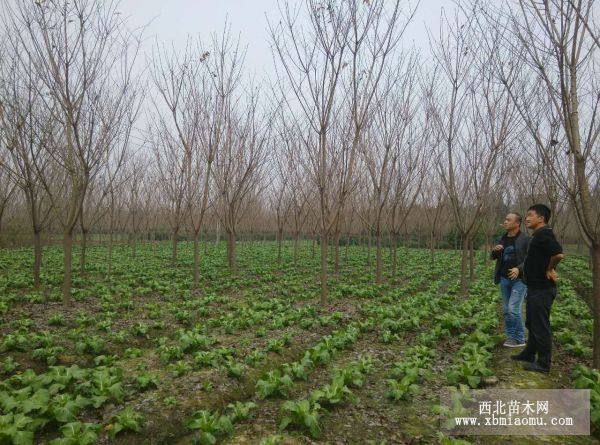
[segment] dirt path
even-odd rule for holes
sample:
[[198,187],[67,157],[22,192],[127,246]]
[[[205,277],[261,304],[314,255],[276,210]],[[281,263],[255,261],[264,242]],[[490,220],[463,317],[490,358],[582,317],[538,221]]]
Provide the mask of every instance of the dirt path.
[[[569,376],[571,359],[565,351],[553,346],[553,366],[549,374],[545,374],[524,370],[521,362],[514,361],[509,357],[513,354],[520,352],[523,348],[507,348],[499,344],[494,351],[494,355],[492,367],[498,380],[496,388],[519,389],[558,389],[571,387]],[[531,445],[543,443],[554,444],[600,444],[598,439],[591,436],[480,436],[471,441],[478,444],[518,444]],[[499,310],[499,317],[503,316]]]

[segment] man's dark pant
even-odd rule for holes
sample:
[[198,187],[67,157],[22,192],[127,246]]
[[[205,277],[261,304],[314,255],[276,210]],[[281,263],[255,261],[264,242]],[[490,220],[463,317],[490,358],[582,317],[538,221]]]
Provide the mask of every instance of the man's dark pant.
[[526,318],[525,325],[528,330],[528,334],[526,346],[520,355],[527,357],[534,361],[537,352],[537,364],[549,369],[551,362],[552,334],[549,317],[552,305],[557,293],[556,287],[548,288],[528,288],[526,300]]

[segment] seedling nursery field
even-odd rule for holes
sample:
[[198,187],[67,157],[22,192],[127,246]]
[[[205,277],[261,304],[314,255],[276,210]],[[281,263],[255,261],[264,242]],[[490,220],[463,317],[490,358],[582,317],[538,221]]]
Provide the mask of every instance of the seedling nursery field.
[[440,415],[452,407],[440,406],[439,391],[454,386],[458,394],[468,388],[590,388],[592,392],[592,436],[544,438],[552,443],[595,443],[596,426],[600,426],[600,373],[589,368],[592,318],[584,299],[592,284],[586,258],[570,256],[562,268],[559,294],[552,315],[555,338],[555,368],[549,376],[527,373],[510,360],[502,344],[499,294],[491,279],[492,268],[480,254],[468,295],[460,295],[458,276],[460,256],[456,251],[437,251],[433,263],[429,250],[400,248],[398,273],[376,287],[366,247],[352,246],[341,252],[341,272],[330,277],[330,295],[327,305],[319,304],[318,257],[306,243],[294,265],[291,248],[284,248],[282,262],[277,261],[277,245],[269,242],[242,242],[239,247],[239,271],[233,277],[226,266],[225,245],[206,245],[199,290],[191,293],[192,244],[182,243],[178,261],[172,262],[168,243],[140,244],[134,254],[126,244],[115,247],[113,269],[108,277],[105,247],[88,247],[88,265],[84,276],[74,275],[73,306],[65,308],[61,302],[62,254],[60,248],[46,247],[41,291],[34,291],[30,270],[33,257],[29,249],[0,250],[0,411],[0,444],[191,444],[296,444],[317,443],[384,444],[407,443],[539,443],[540,437],[447,437],[441,426]]

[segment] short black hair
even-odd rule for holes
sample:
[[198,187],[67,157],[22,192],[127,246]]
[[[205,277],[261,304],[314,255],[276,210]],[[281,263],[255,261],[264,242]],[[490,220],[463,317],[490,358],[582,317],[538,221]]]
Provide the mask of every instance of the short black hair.
[[511,211],[507,213],[510,214],[512,214],[516,216],[519,223],[519,225],[522,221],[522,217],[521,214],[515,211]]
[[528,208],[528,211],[533,211],[539,216],[543,217],[546,224],[550,222],[549,221],[551,216],[551,211],[549,207],[543,204],[534,204]]

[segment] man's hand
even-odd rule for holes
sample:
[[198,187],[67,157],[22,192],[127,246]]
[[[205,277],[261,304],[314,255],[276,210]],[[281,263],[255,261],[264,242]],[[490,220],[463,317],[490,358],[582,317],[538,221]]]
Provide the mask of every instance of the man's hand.
[[504,249],[504,246],[500,244],[497,245],[492,249],[496,252],[498,252]]
[[516,267],[508,270],[508,276],[511,280],[515,280],[518,278],[519,274],[519,269]]
[[558,278],[557,273],[555,269],[548,269],[546,272],[546,278],[552,281],[552,282],[556,282]]

